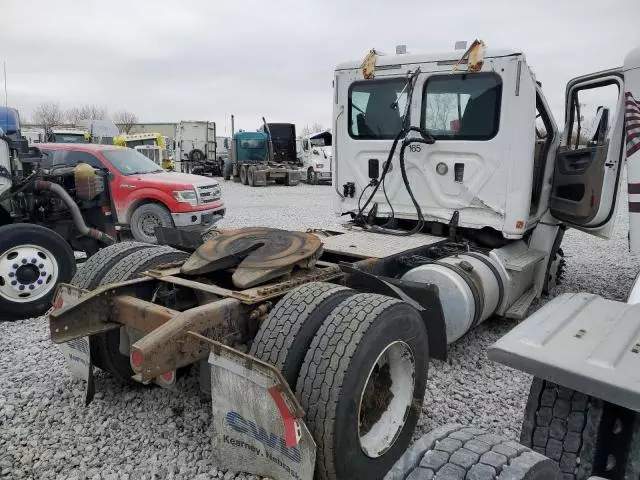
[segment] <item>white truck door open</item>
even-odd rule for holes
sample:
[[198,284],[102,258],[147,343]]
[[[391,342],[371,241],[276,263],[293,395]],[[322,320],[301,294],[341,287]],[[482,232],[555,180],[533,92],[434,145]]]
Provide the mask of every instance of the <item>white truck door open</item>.
[[624,132],[624,79],[621,71],[615,69],[587,75],[573,79],[568,83],[566,91],[565,126],[560,147],[557,151],[550,202],[550,211],[553,216],[573,227],[603,238],[609,238],[614,225],[624,152],[623,148]]

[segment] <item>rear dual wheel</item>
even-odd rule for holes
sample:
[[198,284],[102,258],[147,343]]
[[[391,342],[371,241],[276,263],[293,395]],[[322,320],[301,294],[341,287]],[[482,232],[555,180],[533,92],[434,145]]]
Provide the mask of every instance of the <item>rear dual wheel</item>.
[[640,415],[620,407],[605,402],[601,400],[535,377],[532,383],[524,417],[520,440],[522,444],[552,459],[558,464],[566,479],[585,480],[595,475],[609,478],[640,479]]
[[243,185],[247,185],[249,184],[248,179],[247,168],[246,166],[242,166],[241,168],[240,166],[240,181]]
[[330,284],[313,283],[298,288],[285,296],[277,305],[261,328],[251,348],[252,354],[280,368],[306,411],[306,423],[317,442],[317,476],[323,479],[347,478],[354,479],[380,478],[403,452],[410,440],[418,418],[425,390],[428,358],[427,333],[420,314],[406,303],[382,295],[358,294],[352,290]]

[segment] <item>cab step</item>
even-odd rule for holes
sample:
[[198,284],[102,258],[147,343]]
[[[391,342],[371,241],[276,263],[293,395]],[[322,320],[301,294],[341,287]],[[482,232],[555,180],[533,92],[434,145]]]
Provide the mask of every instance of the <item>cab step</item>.
[[526,315],[529,308],[533,302],[536,297],[536,292],[534,287],[530,287],[520,298],[518,298],[515,302],[507,311],[504,316],[508,318],[519,320],[524,319]]
[[528,249],[519,255],[512,257],[506,257],[504,265],[507,270],[517,271],[521,272],[527,270],[535,265],[546,257],[546,253],[543,251],[532,249]]

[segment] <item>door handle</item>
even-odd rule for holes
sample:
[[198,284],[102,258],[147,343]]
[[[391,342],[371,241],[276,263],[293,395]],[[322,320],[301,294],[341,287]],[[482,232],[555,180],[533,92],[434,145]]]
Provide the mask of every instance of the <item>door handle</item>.
[[121,188],[125,188],[132,189],[137,188],[133,185],[129,184],[121,184]]

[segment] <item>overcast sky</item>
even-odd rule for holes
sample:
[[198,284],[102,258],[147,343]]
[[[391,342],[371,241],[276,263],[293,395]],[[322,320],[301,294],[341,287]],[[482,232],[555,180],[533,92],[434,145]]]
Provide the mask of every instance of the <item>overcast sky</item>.
[[490,0],[480,1],[379,0],[269,1],[177,0],[126,0],[1,0],[0,60],[7,60],[8,105],[18,108],[27,119],[39,102],[56,101],[64,108],[90,103],[105,106],[112,113],[122,109],[131,110],[144,122],[175,122],[181,120],[212,120],[218,122],[218,132],[230,131],[229,114],[236,113],[236,128],[256,129],[263,115],[273,122],[295,122],[299,127],[316,122],[330,127],[332,111],[332,81],[335,64],[363,58],[370,48],[393,53],[396,44],[406,44],[410,53],[451,51],[456,40],[482,39],[490,47],[523,49],[557,117],[563,115],[564,84],[573,76],[620,65],[627,51],[640,42],[640,0]]

